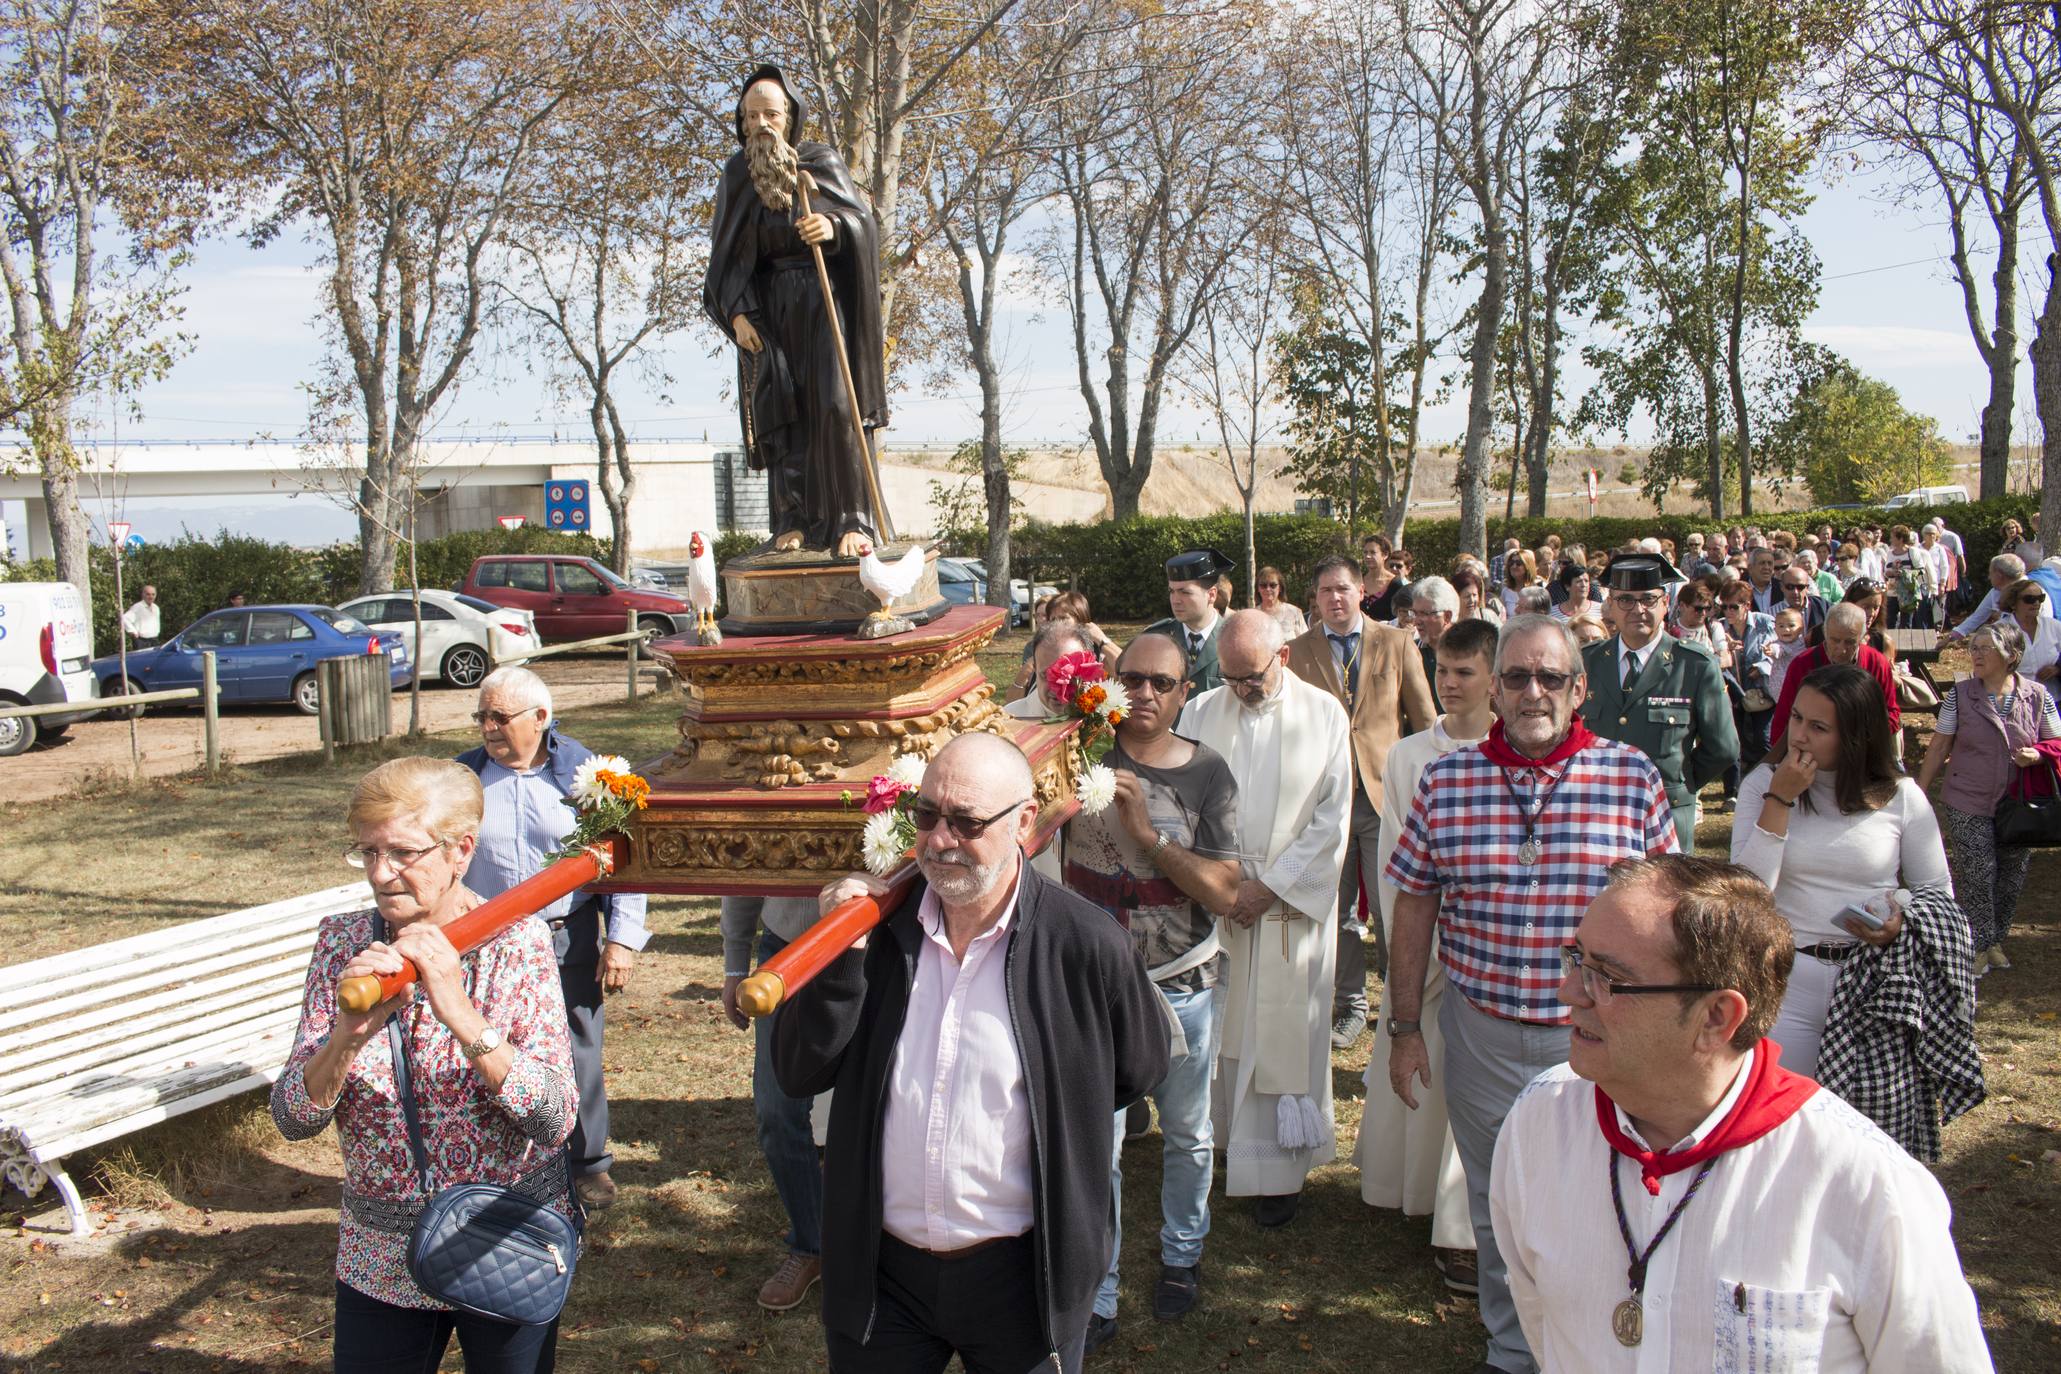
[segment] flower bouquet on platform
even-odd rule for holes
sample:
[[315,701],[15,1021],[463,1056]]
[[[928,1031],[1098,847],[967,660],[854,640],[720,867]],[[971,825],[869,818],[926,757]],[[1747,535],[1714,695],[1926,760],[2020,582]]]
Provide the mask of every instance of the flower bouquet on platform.
[[625,757],[595,755],[578,765],[573,778],[572,795],[562,800],[576,811],[577,821],[574,831],[565,837],[561,848],[547,857],[553,861],[576,854],[608,835],[626,832],[630,818],[649,806],[649,783],[634,772]]
[[1078,650],[1057,659],[1045,673],[1045,699],[1060,709],[1046,718],[1048,723],[1080,722],[1072,742],[1080,765],[1077,792],[1083,814],[1096,815],[1114,801],[1115,773],[1101,762],[1114,742],[1114,728],[1125,719],[1130,703],[1122,685],[1109,677],[1096,655]]

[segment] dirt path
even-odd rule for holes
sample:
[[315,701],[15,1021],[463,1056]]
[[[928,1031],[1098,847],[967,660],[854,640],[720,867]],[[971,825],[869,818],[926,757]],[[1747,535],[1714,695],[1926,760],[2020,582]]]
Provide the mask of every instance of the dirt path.
[[[130,768],[129,722],[118,718],[93,718],[74,725],[61,740],[0,761],[0,786],[10,801],[42,801],[70,794],[86,781],[100,776],[127,777]],[[224,763],[242,764],[321,749],[318,721],[284,704],[232,707],[220,717],[220,740]],[[160,710],[135,721],[141,772],[147,776],[164,776],[198,769],[203,763],[203,722],[198,710]],[[574,655],[539,662],[536,669],[551,687],[556,708],[562,713],[590,703],[623,700],[626,675],[621,657]],[[425,682],[422,694],[423,727],[437,733],[469,727],[476,694]],[[409,696],[405,690],[394,695],[391,717],[397,729],[405,730],[409,719]],[[649,693],[652,681],[647,675],[640,684],[640,692]]]

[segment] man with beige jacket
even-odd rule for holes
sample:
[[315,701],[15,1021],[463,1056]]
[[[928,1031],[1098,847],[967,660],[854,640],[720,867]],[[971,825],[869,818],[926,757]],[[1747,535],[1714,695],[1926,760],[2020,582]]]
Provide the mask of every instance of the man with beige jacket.
[[[1365,940],[1370,926],[1359,917],[1359,897],[1364,886],[1372,907],[1377,877],[1383,769],[1389,750],[1400,738],[1429,728],[1438,718],[1417,646],[1407,632],[1367,620],[1361,614],[1362,572],[1350,558],[1335,555],[1318,562],[1314,577],[1318,621],[1289,645],[1288,668],[1303,680],[1331,694],[1346,711],[1351,731],[1353,792],[1350,827],[1339,891],[1332,1044],[1340,1049],[1354,1044],[1367,1027]],[[1385,971],[1386,959],[1378,921],[1373,924],[1377,966]]]

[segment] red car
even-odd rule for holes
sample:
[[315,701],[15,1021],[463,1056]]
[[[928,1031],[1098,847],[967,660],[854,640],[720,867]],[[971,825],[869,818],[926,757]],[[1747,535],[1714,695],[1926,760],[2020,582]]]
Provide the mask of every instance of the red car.
[[636,611],[638,628],[653,629],[661,637],[694,630],[693,607],[680,596],[633,585],[593,559],[576,555],[488,555],[475,560],[458,592],[498,605],[531,611],[540,637],[558,640],[580,640],[624,632],[629,612]]

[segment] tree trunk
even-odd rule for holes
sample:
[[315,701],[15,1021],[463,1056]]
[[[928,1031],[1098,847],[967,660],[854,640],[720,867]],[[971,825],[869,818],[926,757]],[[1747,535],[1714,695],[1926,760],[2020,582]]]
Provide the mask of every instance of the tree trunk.
[[2031,352],[2035,406],[2043,430],[2041,495],[2038,538],[2051,548],[2061,533],[2061,254],[2050,254],[2047,261],[2049,281]]
[[1990,500],[2007,495],[2019,333],[2016,329],[2018,226],[2014,215],[1995,219],[1999,240],[1998,260],[1994,275],[1996,325],[1987,362],[1990,374],[1989,397],[1981,416],[1979,479],[1979,499]]
[[1471,349],[1468,419],[1456,478],[1461,502],[1458,551],[1486,557],[1485,492],[1493,427],[1493,396],[1497,342],[1504,306],[1508,270],[1506,233],[1490,205],[1485,228],[1485,273]]
[[71,394],[65,391],[34,409],[33,441],[42,471],[42,487],[58,578],[75,586],[82,600],[88,626],[92,624],[92,591],[89,553],[91,541],[89,520],[78,499],[77,463],[69,438]]
[[987,521],[987,538],[984,561],[988,572],[988,603],[1006,608],[1012,601],[1011,586],[1013,557],[1010,521],[1011,494],[1010,479],[1003,453],[1001,382],[985,346],[985,336],[975,353],[981,360],[978,370],[982,396],[982,427],[981,458]]
[[596,384],[596,394],[590,412],[599,458],[597,483],[610,514],[614,533],[611,554],[611,566],[618,575],[628,578],[631,564],[631,511],[636,481],[626,429],[614,404],[607,373],[602,373]]
[[[1704,369],[1701,380],[1704,397],[1704,431],[1706,455],[1706,478],[1712,518],[1717,521],[1727,518],[1723,446],[1719,414],[1717,380],[1710,370]],[[1750,510],[1742,510],[1742,514],[1750,514]]]
[[1742,166],[1739,176],[1738,234],[1736,244],[1726,365],[1733,412],[1733,436],[1741,482],[1740,515],[1747,518],[1753,514],[1752,501],[1753,459],[1750,421],[1743,378],[1743,336],[1751,218],[1753,207],[1750,197],[1753,186],[1747,171]]

